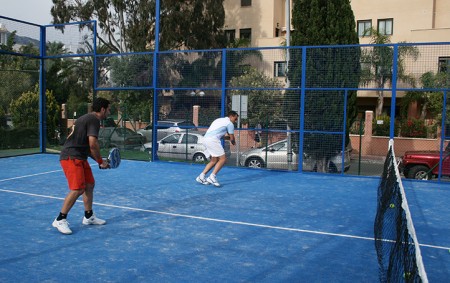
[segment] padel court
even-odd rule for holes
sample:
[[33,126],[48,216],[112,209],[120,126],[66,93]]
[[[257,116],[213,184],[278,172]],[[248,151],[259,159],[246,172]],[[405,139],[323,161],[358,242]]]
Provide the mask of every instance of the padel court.
[[[222,187],[205,186],[195,182],[195,178],[204,167],[200,165],[123,160],[120,168],[113,170],[100,170],[93,164],[93,169],[97,184],[94,195],[94,212],[108,223],[103,226],[85,226],[81,224],[84,209],[80,198],[67,217],[74,234],[63,235],[50,225],[58,213],[68,189],[57,155],[48,154],[33,155],[0,159],[0,282],[379,282],[377,257],[374,245],[374,220],[376,212],[378,178],[346,177],[320,174],[294,173],[225,167],[218,176]],[[429,182],[403,181],[429,282],[450,282],[450,189],[448,185]]]

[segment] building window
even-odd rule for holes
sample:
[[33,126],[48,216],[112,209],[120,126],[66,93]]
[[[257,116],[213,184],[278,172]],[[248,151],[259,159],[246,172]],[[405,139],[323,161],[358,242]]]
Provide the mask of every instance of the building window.
[[450,57],[439,57],[438,67],[438,71],[441,73],[446,73],[450,74]]
[[230,30],[225,30],[225,34],[227,42],[228,43],[232,43],[234,42],[236,37],[235,33],[236,33],[234,29]]
[[251,29],[249,28],[245,29],[240,29],[240,39],[246,39],[250,41],[251,41]]
[[357,28],[358,36],[360,37],[364,37],[371,36],[372,21],[370,20],[360,20],[362,21],[357,21]]
[[378,32],[382,35],[392,35],[393,33],[393,19],[381,19],[379,20],[378,21]]
[[247,6],[251,6],[252,1],[250,0],[241,0],[241,5],[242,7]]
[[276,61],[278,62],[274,62],[274,77],[285,77],[286,75],[286,69],[287,65],[285,61]]

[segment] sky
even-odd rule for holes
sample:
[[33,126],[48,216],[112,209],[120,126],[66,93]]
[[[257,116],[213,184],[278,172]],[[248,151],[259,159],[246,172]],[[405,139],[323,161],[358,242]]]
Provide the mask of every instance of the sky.
[[50,12],[51,8],[53,5],[52,0],[0,0],[0,15],[7,17],[41,25],[46,25],[51,23],[52,19]]

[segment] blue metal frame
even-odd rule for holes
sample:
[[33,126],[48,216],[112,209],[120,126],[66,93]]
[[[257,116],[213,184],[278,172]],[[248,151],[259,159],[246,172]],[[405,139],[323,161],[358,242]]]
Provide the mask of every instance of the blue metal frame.
[[46,143],[47,121],[46,99],[45,66],[46,44],[46,29],[43,25],[40,28],[40,62],[39,85],[39,125],[40,147],[40,152],[45,154],[46,150]]
[[159,46],[160,20],[160,0],[156,0],[155,25],[155,47],[153,61],[153,117],[152,126],[153,124],[152,131],[152,145],[151,160],[154,161],[158,160],[157,151],[157,132],[156,127],[158,119],[158,92],[157,85],[158,71],[157,73],[158,67]]

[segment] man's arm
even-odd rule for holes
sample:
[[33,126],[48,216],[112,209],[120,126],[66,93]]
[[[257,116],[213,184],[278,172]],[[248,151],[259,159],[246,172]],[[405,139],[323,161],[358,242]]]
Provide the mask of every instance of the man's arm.
[[100,167],[100,168],[104,169],[108,167],[108,164],[102,159],[100,151],[100,148],[97,137],[93,136],[89,136],[89,144],[91,156],[94,160],[96,160]]
[[234,134],[228,134],[230,142],[231,142],[231,144],[235,145],[236,141],[235,143],[235,138]]

